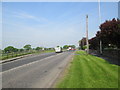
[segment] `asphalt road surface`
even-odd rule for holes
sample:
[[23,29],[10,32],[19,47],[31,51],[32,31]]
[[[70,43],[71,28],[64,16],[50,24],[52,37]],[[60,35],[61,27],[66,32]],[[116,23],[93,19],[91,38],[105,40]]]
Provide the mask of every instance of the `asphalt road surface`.
[[37,61],[42,59],[56,54],[57,53],[53,52],[51,53],[45,53],[33,56],[31,56],[20,59],[10,62],[6,63],[2,65],[2,71],[5,71],[19,66],[30,63],[36,61]]
[[65,67],[68,63],[72,57],[74,53],[72,52],[64,52],[62,53],[57,53],[59,54],[54,53],[40,54],[42,55],[33,56],[17,60],[18,61],[8,62],[10,63],[3,64],[2,81],[2,88],[50,88],[54,83],[60,74],[64,69]]

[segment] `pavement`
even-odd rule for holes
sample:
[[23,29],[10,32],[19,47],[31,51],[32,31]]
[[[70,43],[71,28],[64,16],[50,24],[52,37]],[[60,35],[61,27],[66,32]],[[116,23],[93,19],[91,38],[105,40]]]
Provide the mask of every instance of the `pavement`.
[[61,53],[57,53],[59,54],[53,53],[41,54],[36,56],[32,56],[28,57],[13,61],[5,63],[2,64],[3,71],[1,72],[2,76],[2,88],[51,88],[51,87],[59,76],[60,74],[64,69],[69,62],[72,57],[75,54],[72,52],[65,52]]
[[101,55],[97,53],[92,52],[91,54],[90,52],[90,54],[101,58],[107,61],[108,63],[118,65],[120,66],[120,64],[119,59],[107,57],[108,56]]

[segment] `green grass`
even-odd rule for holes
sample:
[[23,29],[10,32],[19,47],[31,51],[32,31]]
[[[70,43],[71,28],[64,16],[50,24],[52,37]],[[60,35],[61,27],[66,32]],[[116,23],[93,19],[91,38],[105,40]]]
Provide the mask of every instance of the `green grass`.
[[56,86],[58,88],[118,88],[118,68],[119,66],[111,64],[110,64],[106,61],[105,60],[95,56],[89,55],[88,55],[83,51],[77,51],[75,54],[75,55],[71,64],[68,70],[68,72]]
[[47,50],[42,53],[44,53],[55,52],[54,50]]
[[7,55],[9,56],[5,55],[0,56],[0,60],[4,60],[16,57],[21,56],[27,55],[30,54],[40,54],[45,53],[54,52],[54,50],[44,50],[46,51],[33,52],[20,53],[16,54],[13,54],[11,53]]
[[0,59],[1,61],[2,57],[0,54]]

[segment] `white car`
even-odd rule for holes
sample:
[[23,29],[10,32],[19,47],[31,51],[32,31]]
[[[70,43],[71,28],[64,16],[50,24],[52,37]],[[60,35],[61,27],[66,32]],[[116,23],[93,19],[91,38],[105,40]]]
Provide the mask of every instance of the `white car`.
[[62,52],[62,48],[60,46],[56,46],[58,47],[55,47],[55,52],[57,53]]

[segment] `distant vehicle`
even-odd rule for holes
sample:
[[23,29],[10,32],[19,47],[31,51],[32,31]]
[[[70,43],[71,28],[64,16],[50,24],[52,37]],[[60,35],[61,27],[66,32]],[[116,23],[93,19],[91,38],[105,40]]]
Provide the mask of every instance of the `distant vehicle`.
[[72,47],[68,47],[67,51],[68,49],[68,51],[72,49]]
[[56,46],[58,47],[55,47],[55,52],[58,53],[62,52],[62,48],[60,46]]
[[77,50],[74,48],[72,48],[72,50]]
[[71,51],[73,51],[77,49],[70,47],[66,50]]

